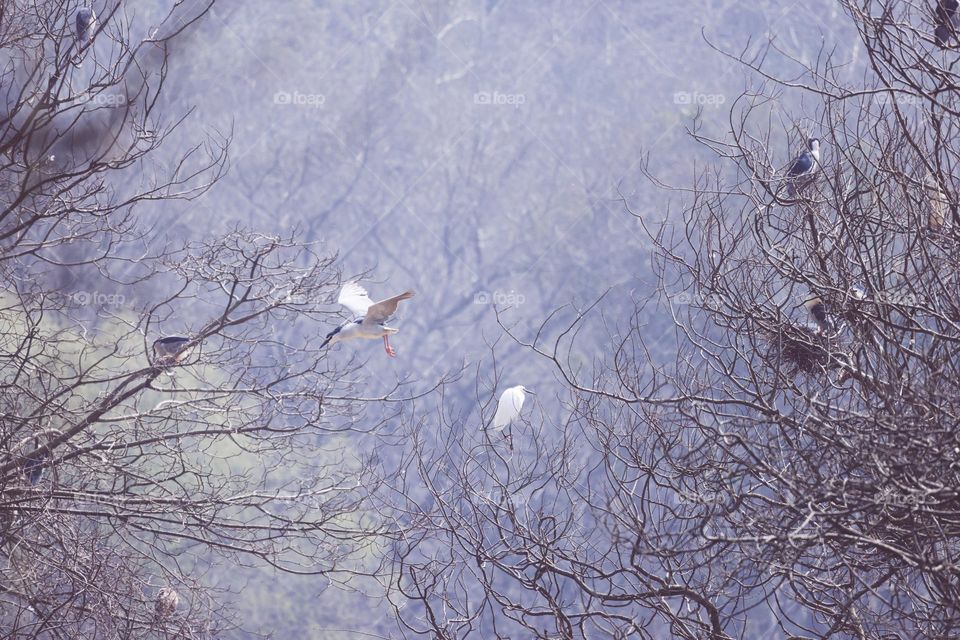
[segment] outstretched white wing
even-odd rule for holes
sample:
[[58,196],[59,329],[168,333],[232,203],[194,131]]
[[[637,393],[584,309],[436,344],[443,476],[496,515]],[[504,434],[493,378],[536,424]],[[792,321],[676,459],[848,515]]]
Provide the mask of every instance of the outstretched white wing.
[[338,303],[342,305],[352,312],[357,319],[364,317],[368,309],[373,303],[365,289],[356,282],[348,282],[343,285],[338,297]]
[[364,319],[364,323],[370,325],[383,324],[396,312],[399,302],[414,297],[414,291],[408,291],[398,295],[376,303],[370,306],[367,311]]
[[497,430],[501,430],[507,426],[519,416],[525,399],[525,395],[521,387],[512,387],[503,392],[499,400],[496,412],[493,421],[493,428]]

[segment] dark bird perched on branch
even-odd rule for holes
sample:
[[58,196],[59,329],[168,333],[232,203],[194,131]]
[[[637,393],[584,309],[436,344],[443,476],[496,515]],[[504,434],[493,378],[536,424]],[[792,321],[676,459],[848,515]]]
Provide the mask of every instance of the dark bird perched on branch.
[[39,438],[34,438],[34,453],[26,457],[23,467],[23,473],[31,485],[37,485],[43,477],[45,470],[44,464],[49,456],[48,451],[35,451],[41,447]]
[[805,301],[804,306],[811,315],[821,331],[825,332],[831,330],[832,324],[827,314],[826,306],[823,301],[818,295]]
[[186,356],[189,350],[188,347],[191,342],[190,338],[179,336],[168,336],[156,340],[153,344],[153,353],[155,364],[160,365],[168,365],[180,363]]
[[940,47],[945,49],[949,47],[949,43],[950,39],[956,36],[958,23],[957,11],[960,4],[957,0],[938,0],[935,12],[935,19],[936,27],[934,33],[935,42]]
[[82,7],[76,12],[75,19],[75,33],[77,54],[74,59],[74,64],[80,68],[84,51],[92,41],[97,24],[96,14],[91,7]]
[[818,138],[810,138],[807,142],[807,149],[794,159],[787,171],[787,192],[790,197],[794,197],[798,189],[812,177],[817,170],[819,162],[820,152],[820,144]]
[[76,31],[76,36],[78,47],[82,47],[87,44],[92,40],[94,31],[97,25],[96,15],[93,9],[89,7],[81,7],[76,13],[75,19]]

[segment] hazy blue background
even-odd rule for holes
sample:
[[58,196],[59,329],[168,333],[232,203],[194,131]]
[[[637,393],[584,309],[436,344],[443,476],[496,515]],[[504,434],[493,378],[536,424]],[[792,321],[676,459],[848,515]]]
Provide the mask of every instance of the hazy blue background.
[[[412,288],[418,296],[402,310],[396,360],[385,357],[379,343],[337,346],[336,358],[361,349],[382,380],[370,379],[371,388],[411,377],[421,387],[465,362],[492,376],[489,345],[500,336],[490,301],[510,309],[502,316],[526,339],[551,311],[565,304],[585,305],[612,288],[584,332],[576,354],[586,366],[603,352],[608,326],[629,321],[633,297],[643,297],[652,287],[649,244],[638,222],[625,211],[617,195],[618,186],[638,214],[651,223],[677,216],[683,198],[657,189],[640,174],[644,159],[662,180],[683,185],[712,158],[686,135],[699,105],[703,131],[723,139],[732,102],[757,80],[706,44],[702,33],[721,49],[753,51],[775,34],[777,47],[800,60],[811,60],[822,46],[845,48],[831,33],[840,11],[833,3],[604,1],[334,2],[223,0],[172,52],[171,82],[165,95],[170,115],[197,107],[171,151],[213,130],[233,133],[230,174],[207,195],[193,203],[166,203],[143,212],[156,217],[158,241],[198,238],[239,226],[280,234],[296,230],[301,241],[317,242],[321,252],[338,253],[346,274],[371,271],[367,285],[374,298]],[[375,626],[380,635],[400,635],[383,603],[316,578],[272,577],[269,572],[216,567],[209,578],[238,593],[234,602],[252,629],[282,637],[362,637],[348,630]],[[562,408],[550,395],[558,386],[548,365],[502,339],[496,349],[502,387],[522,383],[541,392],[536,411],[555,424],[562,419]],[[667,357],[674,339],[667,314],[652,312],[646,320]],[[472,372],[448,399],[454,410],[476,412]],[[797,149],[783,148],[783,163]]]

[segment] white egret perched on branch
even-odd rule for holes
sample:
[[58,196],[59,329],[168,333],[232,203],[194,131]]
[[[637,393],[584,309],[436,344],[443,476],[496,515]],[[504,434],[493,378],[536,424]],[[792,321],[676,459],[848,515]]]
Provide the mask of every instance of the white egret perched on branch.
[[338,297],[338,302],[354,314],[355,319],[345,323],[328,334],[320,347],[351,339],[383,339],[385,351],[389,357],[396,357],[396,352],[389,342],[389,336],[398,333],[397,329],[385,325],[396,312],[400,301],[412,298],[415,294],[411,290],[375,303],[370,299],[366,290],[356,282],[349,282],[343,285]]
[[[507,427],[520,416],[521,410],[525,400],[526,394],[537,395],[522,385],[518,385],[507,389],[502,393],[498,402],[497,409],[492,422],[492,428],[500,432]],[[512,449],[512,433],[505,436]]]

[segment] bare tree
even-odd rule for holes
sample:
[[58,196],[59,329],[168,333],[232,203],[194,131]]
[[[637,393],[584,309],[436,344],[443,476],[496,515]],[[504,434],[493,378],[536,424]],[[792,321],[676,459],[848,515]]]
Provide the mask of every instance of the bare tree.
[[[315,335],[340,318],[329,308],[342,281],[334,260],[293,239],[240,231],[178,247],[139,216],[151,202],[199,198],[226,169],[227,135],[187,148],[172,164],[155,152],[173,142],[185,114],[171,116],[160,108],[169,52],[212,3],[174,3],[170,13],[147,25],[127,2],[114,0],[91,7],[97,17],[83,33],[76,33],[78,2],[16,2],[0,6],[0,87],[0,264],[5,282],[0,304],[0,627],[9,638],[207,638],[235,624],[216,604],[204,577],[219,560],[265,563],[291,573],[335,575],[363,571],[361,551],[383,526],[360,511],[361,502],[377,485],[376,464],[355,441],[397,412],[391,401],[368,413],[364,405],[399,399],[399,385],[377,398],[357,398],[358,361],[329,362]],[[185,349],[174,358],[154,352],[153,341],[171,333],[185,336]]]
[[[414,634],[436,637],[634,638],[833,637],[880,638],[953,637],[960,627],[960,486],[958,244],[955,34],[946,42],[934,33],[943,16],[921,2],[841,3],[868,59],[865,75],[849,71],[839,53],[827,46],[812,61],[791,59],[803,72],[785,79],[768,72],[774,58],[789,57],[772,41],[757,55],[731,56],[761,79],[760,87],[732,101],[730,135],[720,138],[694,127],[693,136],[714,154],[717,162],[689,188],[674,190],[684,201],[681,218],[654,225],[637,213],[656,249],[657,293],[626,310],[608,297],[582,308],[561,309],[532,336],[512,334],[517,344],[552,362],[566,391],[559,395],[568,416],[559,426],[534,420],[513,451],[482,435],[488,408],[475,417],[440,416],[443,427],[411,429],[414,445],[398,505],[396,559],[390,581],[399,617]],[[586,323],[602,320],[609,333],[609,355],[586,367],[576,339]],[[786,170],[811,136],[821,140],[819,166],[791,191]],[[494,392],[477,392],[481,405]],[[672,331],[661,330],[665,311]]]

